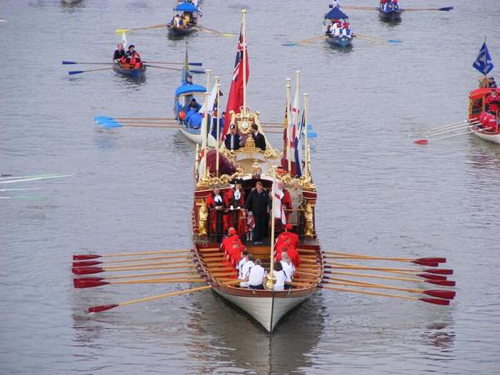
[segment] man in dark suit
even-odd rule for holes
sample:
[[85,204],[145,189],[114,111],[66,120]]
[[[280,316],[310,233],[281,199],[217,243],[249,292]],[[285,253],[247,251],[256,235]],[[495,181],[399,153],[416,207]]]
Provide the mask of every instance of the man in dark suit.
[[240,137],[236,132],[236,128],[234,124],[230,124],[230,132],[226,137],[224,141],[225,143],[225,147],[229,150],[238,150],[240,147]]
[[255,189],[252,190],[247,199],[245,203],[245,209],[252,212],[254,217],[255,222],[255,226],[253,234],[254,244],[262,244],[262,242],[267,233],[267,222],[268,224],[267,215],[268,215],[267,211],[270,204],[270,200],[269,193],[264,189],[261,181],[257,181],[256,184]]
[[266,149],[266,141],[264,135],[259,132],[258,127],[256,124],[253,124],[252,127],[252,136],[254,140],[255,146],[263,151],[267,150]]

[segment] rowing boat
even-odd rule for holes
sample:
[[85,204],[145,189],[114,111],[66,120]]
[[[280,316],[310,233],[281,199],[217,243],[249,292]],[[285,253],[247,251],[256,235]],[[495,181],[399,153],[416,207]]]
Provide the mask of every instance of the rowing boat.
[[[168,33],[170,37],[176,38],[191,34],[192,32],[197,31],[197,27],[198,19],[201,14],[201,10],[196,6],[192,3],[188,1],[184,1],[175,7],[174,10],[176,13],[171,22],[167,24]],[[179,12],[182,12],[182,16],[180,16]]]
[[486,108],[486,99],[494,89],[487,87],[485,88],[479,88],[472,90],[469,94],[469,114],[468,118],[469,122],[469,129],[473,134],[481,139],[495,143],[500,145],[500,127],[487,127],[481,121],[481,114],[483,114]]
[[324,24],[326,27],[325,33],[327,42],[332,46],[342,48],[347,48],[352,46],[352,37],[350,29],[336,29],[334,33],[333,28],[331,28],[333,24],[339,20],[343,20],[348,21],[348,17],[345,13],[340,10],[339,6],[333,7],[331,5],[329,6],[333,8],[329,12],[324,15]]
[[[239,61],[243,61],[243,70],[238,63],[236,70],[243,75],[243,103],[238,114],[231,110],[231,121],[241,138],[246,140],[238,150],[228,150],[224,143],[217,149],[220,157],[229,160],[234,167],[234,171],[223,173],[216,167],[207,163],[207,148],[197,149],[195,160],[195,182],[192,216],[193,247],[194,261],[201,276],[211,285],[214,292],[244,311],[269,332],[273,332],[280,319],[291,310],[309,298],[317,289],[323,274],[323,260],[315,229],[315,214],[314,209],[317,197],[316,189],[313,183],[308,162],[310,153],[307,144],[307,134],[304,126],[298,133],[304,136],[305,161],[300,161],[302,173],[291,172],[293,168],[286,168],[283,173],[275,174],[286,151],[274,149],[265,134],[259,119],[260,115],[258,111],[251,112],[246,105],[246,58],[242,57]],[[214,187],[219,187],[223,195],[229,192],[235,180],[240,181],[245,196],[249,195],[257,181],[261,181],[266,189],[273,190],[281,183],[289,185],[294,181],[298,182],[302,190],[302,204],[296,208],[298,218],[295,222],[294,231],[299,237],[298,249],[306,249],[297,271],[308,273],[302,275],[291,284],[291,288],[283,291],[274,291],[273,282],[267,282],[263,290],[240,287],[236,270],[226,260],[223,252],[220,247],[220,233],[215,224],[210,221],[217,216],[210,214],[209,197]],[[246,248],[255,258],[260,259],[265,268],[273,269],[274,257],[274,237],[283,222],[275,219],[274,213],[272,219],[266,218],[267,223],[263,243],[247,241]],[[255,142],[251,129],[254,125],[258,127],[260,133],[264,136],[265,148]],[[246,45],[245,27],[243,23],[240,45]],[[273,198],[272,213],[281,205],[281,201]],[[208,125],[204,120],[203,129]],[[242,11],[244,20],[246,11]]]
[[401,20],[401,15],[403,11],[400,9],[391,9],[385,10],[379,9],[379,19],[385,22],[400,22]]
[[117,63],[113,64],[113,69],[115,72],[128,77],[135,78],[142,78],[145,76],[146,66],[145,67],[142,63],[141,68],[137,69],[124,68],[120,63]]

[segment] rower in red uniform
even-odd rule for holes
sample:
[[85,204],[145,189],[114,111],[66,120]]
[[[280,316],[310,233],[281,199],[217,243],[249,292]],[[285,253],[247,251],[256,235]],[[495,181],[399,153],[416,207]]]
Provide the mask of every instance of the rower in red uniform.
[[293,226],[292,224],[287,224],[285,227],[285,231],[283,232],[277,237],[275,245],[276,260],[281,262],[281,254],[286,251],[295,267],[299,266],[301,262],[300,256],[297,250],[299,239],[298,235],[292,232]]
[[230,227],[228,231],[228,237],[224,238],[221,244],[221,250],[223,250],[226,256],[228,266],[229,265],[234,266],[240,261],[242,251],[246,249],[242,242],[238,234],[234,228]]

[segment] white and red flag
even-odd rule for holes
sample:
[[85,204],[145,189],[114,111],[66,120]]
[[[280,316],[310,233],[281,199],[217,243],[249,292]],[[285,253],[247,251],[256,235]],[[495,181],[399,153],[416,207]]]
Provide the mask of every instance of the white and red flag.
[[[223,141],[228,131],[231,119],[230,111],[234,111],[234,113],[239,113],[243,103],[243,86],[248,82],[249,74],[249,69],[247,48],[242,31],[240,31],[240,35],[237,50],[236,58],[232,78],[224,120],[224,126],[221,138]],[[244,83],[243,72],[243,59],[245,59],[246,79]]]

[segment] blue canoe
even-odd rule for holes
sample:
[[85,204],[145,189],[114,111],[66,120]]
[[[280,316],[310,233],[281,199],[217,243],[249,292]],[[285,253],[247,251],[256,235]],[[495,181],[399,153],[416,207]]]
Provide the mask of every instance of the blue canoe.
[[121,74],[128,77],[135,78],[141,78],[145,76],[146,66],[142,65],[142,67],[138,69],[127,69],[122,67],[119,63],[115,63],[113,66],[113,70],[117,73]]
[[343,48],[347,48],[352,46],[352,37],[342,36],[336,36],[328,35],[327,38],[328,43],[333,46]]

